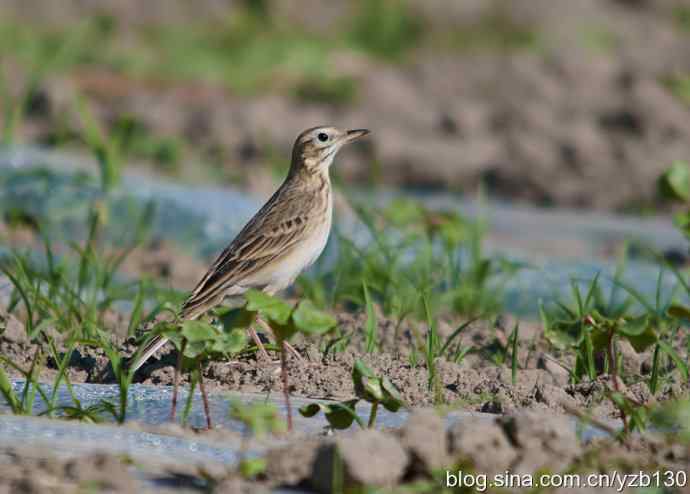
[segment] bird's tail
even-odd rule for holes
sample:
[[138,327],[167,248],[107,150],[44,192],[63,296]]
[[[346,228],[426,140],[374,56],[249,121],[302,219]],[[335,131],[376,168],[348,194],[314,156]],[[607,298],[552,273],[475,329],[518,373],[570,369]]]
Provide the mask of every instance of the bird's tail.
[[166,344],[170,339],[166,336],[162,335],[158,335],[150,341],[139,357],[130,368],[132,372],[136,372],[150,357]]
[[[166,344],[170,339],[166,336],[161,334],[153,338],[147,345],[139,357],[130,368],[132,372],[136,372],[148,359]],[[204,312],[196,308],[190,307],[185,303],[182,308],[179,315],[179,320],[193,320],[199,317]]]

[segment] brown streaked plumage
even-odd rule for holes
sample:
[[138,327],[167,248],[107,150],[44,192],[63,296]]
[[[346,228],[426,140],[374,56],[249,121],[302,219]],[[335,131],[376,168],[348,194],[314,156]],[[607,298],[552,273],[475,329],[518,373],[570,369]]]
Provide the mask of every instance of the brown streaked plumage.
[[[284,182],[268,201],[245,226],[231,243],[219,256],[199,282],[181,308],[180,315],[181,319],[195,319],[222,302],[225,297],[240,295],[250,288],[260,289],[272,294],[290,286],[302,270],[309,266],[318,258],[326,244],[330,232],[332,219],[332,202],[329,168],[337,151],[344,145],[370,132],[364,129],[345,131],[332,127],[314,127],[301,133],[294,144],[290,169]],[[168,341],[162,336],[153,340],[142,353],[133,368],[137,369]]]

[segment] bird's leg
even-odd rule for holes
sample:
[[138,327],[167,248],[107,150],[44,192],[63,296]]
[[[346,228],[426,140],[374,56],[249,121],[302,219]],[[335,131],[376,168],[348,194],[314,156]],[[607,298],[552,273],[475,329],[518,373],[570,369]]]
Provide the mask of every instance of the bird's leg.
[[201,391],[204,409],[205,413],[207,424],[208,431],[212,429],[212,424],[209,404],[204,382],[203,374],[203,370],[201,360],[198,361],[199,385]]
[[[286,341],[282,341],[281,352],[283,346],[291,353],[296,357],[300,364],[305,365],[306,361],[293,346]],[[262,327],[265,331],[269,332],[273,332],[269,325],[261,318],[257,316],[256,320]]]
[[280,341],[281,369],[283,389],[286,407],[287,417],[287,421],[288,431],[291,432],[292,430],[292,414],[290,400],[288,378],[288,374],[286,356],[286,341]]
[[176,412],[178,394],[179,382],[179,378],[182,366],[183,358],[187,343],[187,339],[183,339],[180,350],[178,356],[176,366],[174,371],[173,388],[173,392],[171,404],[170,421],[174,421]]
[[267,359],[271,359],[267,352],[260,338],[251,325],[248,329],[249,334],[253,340],[262,356]]

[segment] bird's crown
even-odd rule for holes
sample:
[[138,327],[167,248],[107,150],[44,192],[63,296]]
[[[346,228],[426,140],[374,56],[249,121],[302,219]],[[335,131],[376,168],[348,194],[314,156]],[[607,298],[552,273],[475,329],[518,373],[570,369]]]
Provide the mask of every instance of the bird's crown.
[[370,133],[367,129],[344,130],[331,126],[319,126],[307,129],[298,136],[294,144],[292,158],[291,173],[302,171],[310,173],[318,173],[327,172],[337,151],[344,145]]

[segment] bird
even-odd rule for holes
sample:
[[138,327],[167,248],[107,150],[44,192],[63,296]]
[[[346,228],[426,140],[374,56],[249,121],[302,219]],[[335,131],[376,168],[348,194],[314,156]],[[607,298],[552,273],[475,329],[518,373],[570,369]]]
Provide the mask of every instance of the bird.
[[[345,145],[371,133],[368,129],[342,130],[332,126],[316,126],[303,131],[294,142],[290,167],[285,180],[265,204],[249,221],[234,239],[219,255],[182,305],[179,314],[179,320],[193,320],[222,303],[224,299],[238,297],[250,289],[256,289],[272,295],[289,287],[301,272],[315,262],[324,250],[331,231],[333,211],[333,196],[329,170],[338,151]],[[165,335],[158,335],[149,342],[131,369],[133,373],[169,341]],[[247,329],[261,351],[266,352],[252,327]],[[266,322],[259,319],[261,326],[268,329]],[[174,419],[175,404],[173,403],[172,415]]]

